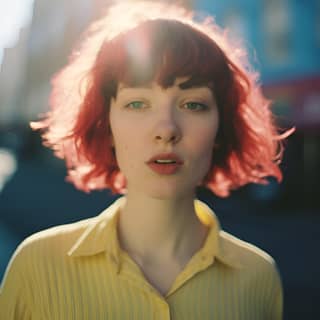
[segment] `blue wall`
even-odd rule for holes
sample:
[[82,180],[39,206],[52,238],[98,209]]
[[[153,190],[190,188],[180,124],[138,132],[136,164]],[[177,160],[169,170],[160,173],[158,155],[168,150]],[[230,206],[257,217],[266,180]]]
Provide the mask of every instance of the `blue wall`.
[[296,78],[306,77],[320,73],[320,1],[316,0],[310,0],[306,1],[298,0],[292,0],[284,1],[287,6],[287,10],[289,30],[287,39],[289,51],[288,58],[280,63],[274,63],[268,56],[266,48],[267,44],[267,32],[264,27],[263,20],[266,13],[263,5],[266,0],[240,0],[236,1],[226,0],[222,1],[206,0],[195,1],[196,9],[205,11],[213,15],[219,25],[226,27],[225,22],[226,17],[232,10],[238,14],[242,21],[246,34],[245,44],[250,52],[251,60],[261,73],[262,79],[266,82],[271,82]]

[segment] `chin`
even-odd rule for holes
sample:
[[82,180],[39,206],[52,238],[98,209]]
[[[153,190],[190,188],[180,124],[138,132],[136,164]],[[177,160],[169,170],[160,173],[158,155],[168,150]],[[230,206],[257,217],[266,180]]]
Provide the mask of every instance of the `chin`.
[[193,188],[178,185],[170,184],[163,184],[162,187],[160,183],[156,186],[151,186],[145,190],[144,191],[145,194],[150,197],[155,199],[162,200],[179,199],[187,197],[193,197],[195,193],[195,187]]
[[161,200],[179,199],[189,197],[194,197],[196,189],[199,183],[195,176],[187,178],[188,177],[174,176],[169,177],[158,177],[150,179],[147,178],[138,180],[133,178],[132,181],[139,181],[139,183],[128,185],[128,193],[130,189],[132,191],[131,193],[143,195],[144,197],[148,197]]

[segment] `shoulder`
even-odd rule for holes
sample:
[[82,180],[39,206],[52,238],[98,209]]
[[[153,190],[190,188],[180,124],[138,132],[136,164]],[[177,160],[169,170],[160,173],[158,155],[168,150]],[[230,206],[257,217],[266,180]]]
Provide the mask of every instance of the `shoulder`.
[[17,290],[20,284],[26,287],[30,287],[30,280],[34,281],[37,277],[41,277],[42,272],[54,268],[56,271],[67,263],[68,259],[68,252],[72,246],[88,227],[93,224],[96,218],[91,218],[73,223],[52,227],[42,231],[33,234],[22,241],[13,254],[7,267],[1,284],[1,288],[4,292],[6,287],[12,287],[9,291]]
[[19,266],[21,261],[24,267],[31,265],[36,261],[45,261],[49,259],[54,259],[66,257],[68,252],[72,246],[88,227],[96,221],[97,217],[95,217],[68,224],[53,227],[34,233],[22,241],[15,251],[11,259],[9,266],[14,265]]
[[82,242],[86,245],[87,251],[98,250],[97,246],[102,233],[103,234],[107,233],[106,225],[111,225],[109,222],[114,216],[123,200],[119,199],[104,210],[98,215],[94,217],[63,225],[55,226],[33,234],[25,239],[17,248],[11,260],[14,261],[21,257],[30,261],[49,258],[54,259],[55,263],[57,258],[67,259],[72,248]]
[[251,275],[264,276],[276,279],[278,276],[278,272],[276,263],[272,256],[263,250],[252,244],[242,240],[224,231],[220,231],[219,236],[220,255],[225,261],[231,265],[235,266],[239,269],[246,273],[251,273]]
[[[220,255],[221,261],[232,267],[230,270],[234,276],[238,278],[240,283],[246,288],[251,291],[254,291],[257,297],[265,297],[269,301],[276,299],[281,305],[282,289],[282,283],[276,262],[268,253],[254,245],[240,239],[224,231],[220,231],[219,236]],[[274,296],[278,298],[273,298]]]
[[233,281],[234,286],[236,282],[241,288],[241,292],[249,292],[252,300],[257,305],[263,303],[263,309],[268,319],[282,319],[282,310],[283,298],[281,278],[275,261],[268,253],[254,245],[240,239],[224,231],[220,231],[219,236],[220,254],[223,260],[230,266],[231,266],[229,275],[234,279],[238,279],[238,281]]
[[211,240],[218,243],[218,250],[216,256],[220,261],[230,266],[244,271],[255,270],[263,271],[264,270],[267,272],[276,273],[276,264],[273,258],[268,253],[254,245],[240,239],[221,229],[219,221],[213,210],[208,205],[201,201],[197,200],[195,203],[196,212],[201,221],[205,224],[214,227],[213,232],[214,236]]

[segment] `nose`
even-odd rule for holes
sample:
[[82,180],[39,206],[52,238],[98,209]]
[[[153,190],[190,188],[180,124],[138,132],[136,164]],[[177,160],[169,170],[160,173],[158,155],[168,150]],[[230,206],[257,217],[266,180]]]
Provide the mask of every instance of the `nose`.
[[158,142],[168,143],[175,144],[180,141],[180,140],[182,136],[180,127],[173,114],[172,114],[165,116],[162,113],[162,117],[155,123],[153,136],[155,141]]

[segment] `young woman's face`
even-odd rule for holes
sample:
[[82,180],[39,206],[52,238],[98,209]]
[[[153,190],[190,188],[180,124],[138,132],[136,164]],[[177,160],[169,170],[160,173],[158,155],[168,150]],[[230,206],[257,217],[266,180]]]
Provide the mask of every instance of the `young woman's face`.
[[154,82],[142,87],[128,87],[119,83],[117,98],[112,100],[110,108],[110,126],[118,164],[127,181],[127,192],[133,194],[142,193],[149,196],[161,199],[173,197],[193,196],[196,188],[205,176],[210,168],[213,147],[218,127],[218,112],[214,96],[208,87],[197,87],[182,89],[178,86],[189,78],[178,78],[172,87],[164,89]]

